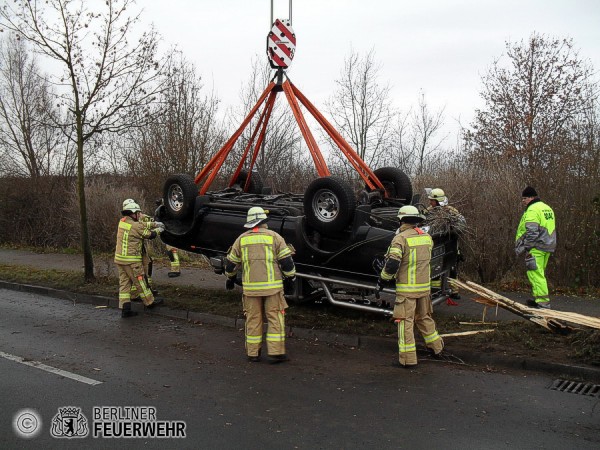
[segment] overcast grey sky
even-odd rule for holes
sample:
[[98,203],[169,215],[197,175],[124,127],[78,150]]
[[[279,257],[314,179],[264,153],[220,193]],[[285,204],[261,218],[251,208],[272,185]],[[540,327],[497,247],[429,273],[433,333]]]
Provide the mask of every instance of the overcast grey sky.
[[[528,38],[533,31],[559,37],[572,37],[581,56],[590,60],[596,71],[600,71],[600,1],[596,0],[369,0],[295,0],[293,4],[293,25],[297,40],[296,55],[288,73],[295,85],[320,108],[334,88],[334,80],[339,77],[344,58],[353,49],[363,54],[374,48],[377,61],[381,63],[380,81],[391,85],[395,105],[405,111],[416,101],[421,88],[426,94],[428,103],[434,108],[446,106],[446,123],[451,124],[459,118],[465,125],[472,119],[474,109],[482,104],[479,99],[480,77],[496,58],[503,54],[506,40],[517,41]],[[167,44],[176,44],[195,65],[208,86],[213,85],[225,108],[238,103],[239,88],[249,78],[252,57],[257,54],[266,59],[265,50],[266,37],[270,27],[270,0],[142,0],[137,4],[144,8],[143,21],[153,22]],[[274,17],[288,18],[288,0],[275,0]]]

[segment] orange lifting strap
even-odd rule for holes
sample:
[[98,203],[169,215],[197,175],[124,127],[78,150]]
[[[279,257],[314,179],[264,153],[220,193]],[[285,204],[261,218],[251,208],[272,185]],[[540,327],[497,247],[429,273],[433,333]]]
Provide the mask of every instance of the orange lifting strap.
[[[204,183],[199,190],[199,194],[205,194],[214,180],[219,170],[233,148],[237,140],[257,112],[264,103],[259,119],[237,167],[228,185],[232,187],[239,175],[250,152],[250,148],[254,145],[249,165],[248,176],[245,182],[244,191],[248,188],[252,171],[265,135],[277,94],[282,89],[284,93],[310,152],[318,174],[321,177],[329,176],[330,172],[316,141],[307,124],[298,102],[299,101],[324,129],[357,172],[370,190],[381,189],[385,194],[385,188],[373,172],[354,150],[316,108],[287,78],[282,84],[277,84],[273,81],[269,84],[240,126],[236,131],[195,178],[195,183],[198,184],[205,179]],[[278,73],[279,78],[282,73]]]

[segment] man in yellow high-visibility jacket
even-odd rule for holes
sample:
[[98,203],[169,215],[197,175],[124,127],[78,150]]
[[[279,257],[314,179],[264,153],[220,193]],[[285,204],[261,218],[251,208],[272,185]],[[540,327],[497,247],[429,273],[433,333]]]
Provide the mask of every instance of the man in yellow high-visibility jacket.
[[431,236],[416,226],[425,219],[419,212],[416,207],[408,205],[400,208],[398,215],[400,226],[387,252],[385,263],[378,281],[380,287],[394,279],[396,294],[393,316],[398,327],[399,362],[402,367],[413,367],[417,365],[416,345],[414,335],[414,329],[415,325],[423,337],[426,345],[437,357],[441,356],[444,344],[436,329],[435,323],[432,317],[432,306],[430,294],[430,263],[433,244]]
[[150,308],[162,302],[161,298],[156,300],[145,280],[145,276],[143,264],[143,240],[148,239],[155,239],[164,229],[164,225],[159,222],[140,222],[141,210],[138,204],[129,198],[129,201],[122,206],[122,218],[119,222],[114,260],[118,268],[119,280],[119,307],[122,311],[122,318],[134,316],[138,314],[131,310],[131,285],[135,285],[141,299],[145,306]]
[[515,251],[518,257],[525,252],[525,263],[528,278],[532,286],[533,299],[527,301],[528,305],[533,307],[550,308],[550,302],[545,271],[550,255],[555,251],[557,243],[554,212],[551,207],[541,201],[535,189],[529,186],[522,192],[522,202],[525,207],[525,211],[520,221],[516,234]]
[[263,336],[263,309],[266,316],[268,325],[266,339],[268,355],[271,363],[284,362],[288,360],[285,348],[285,310],[288,306],[284,297],[284,277],[286,283],[293,283],[295,279],[295,266],[292,256],[294,251],[277,232],[268,229],[266,222],[268,216],[262,207],[251,207],[248,212],[245,227],[251,229],[237,238],[227,255],[225,271],[227,278],[226,289],[233,289],[237,272],[240,267],[242,272],[243,304],[246,321],[245,328],[246,348],[248,360],[252,362],[259,362]]

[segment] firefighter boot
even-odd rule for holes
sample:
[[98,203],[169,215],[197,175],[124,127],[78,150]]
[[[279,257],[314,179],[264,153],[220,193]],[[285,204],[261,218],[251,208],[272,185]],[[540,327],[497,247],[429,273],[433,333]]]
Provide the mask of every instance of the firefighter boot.
[[272,364],[277,364],[286,362],[290,360],[286,354],[282,354],[278,355],[269,355],[269,363]]
[[247,358],[249,362],[260,362],[261,360],[261,352],[259,348],[258,355],[252,356],[248,355]]
[[149,305],[146,306],[147,309],[151,309],[158,305],[164,304],[164,299],[161,297],[155,297],[153,302]]
[[123,304],[122,313],[122,318],[126,318],[136,316],[139,314],[136,312],[131,310],[131,302],[127,302]]
[[551,305],[549,301],[536,301],[533,299],[528,299],[526,304],[530,307],[534,308],[551,309]]

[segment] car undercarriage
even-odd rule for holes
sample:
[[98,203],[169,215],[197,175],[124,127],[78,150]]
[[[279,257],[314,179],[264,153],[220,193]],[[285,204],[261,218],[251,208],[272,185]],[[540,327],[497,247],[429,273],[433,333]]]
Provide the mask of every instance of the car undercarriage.
[[[384,257],[398,226],[396,215],[399,207],[412,197],[412,188],[404,182],[406,177],[401,171],[384,168],[382,182],[393,195],[386,199],[381,193],[364,190],[357,196],[347,182],[335,177],[320,177],[310,183],[304,194],[272,193],[263,188],[257,177],[255,188],[262,193],[244,192],[240,183],[228,188],[199,195],[193,179],[187,175],[174,175],[165,182],[163,203],[156,212],[157,218],[166,224],[167,230],[160,236],[164,242],[184,250],[205,255],[217,273],[222,273],[226,254],[230,246],[243,231],[248,209],[254,206],[260,206],[269,211],[267,225],[282,236],[295,250],[294,258],[297,268],[297,280],[292,291],[285,293],[290,301],[301,302],[326,300],[334,305],[391,315],[394,290],[387,287],[380,295],[374,286],[383,265]],[[435,235],[431,264],[431,278],[440,281],[440,287],[432,291],[434,304],[445,299],[452,292],[446,279],[457,262],[457,236],[450,234]],[[391,173],[397,177],[386,178]]]

